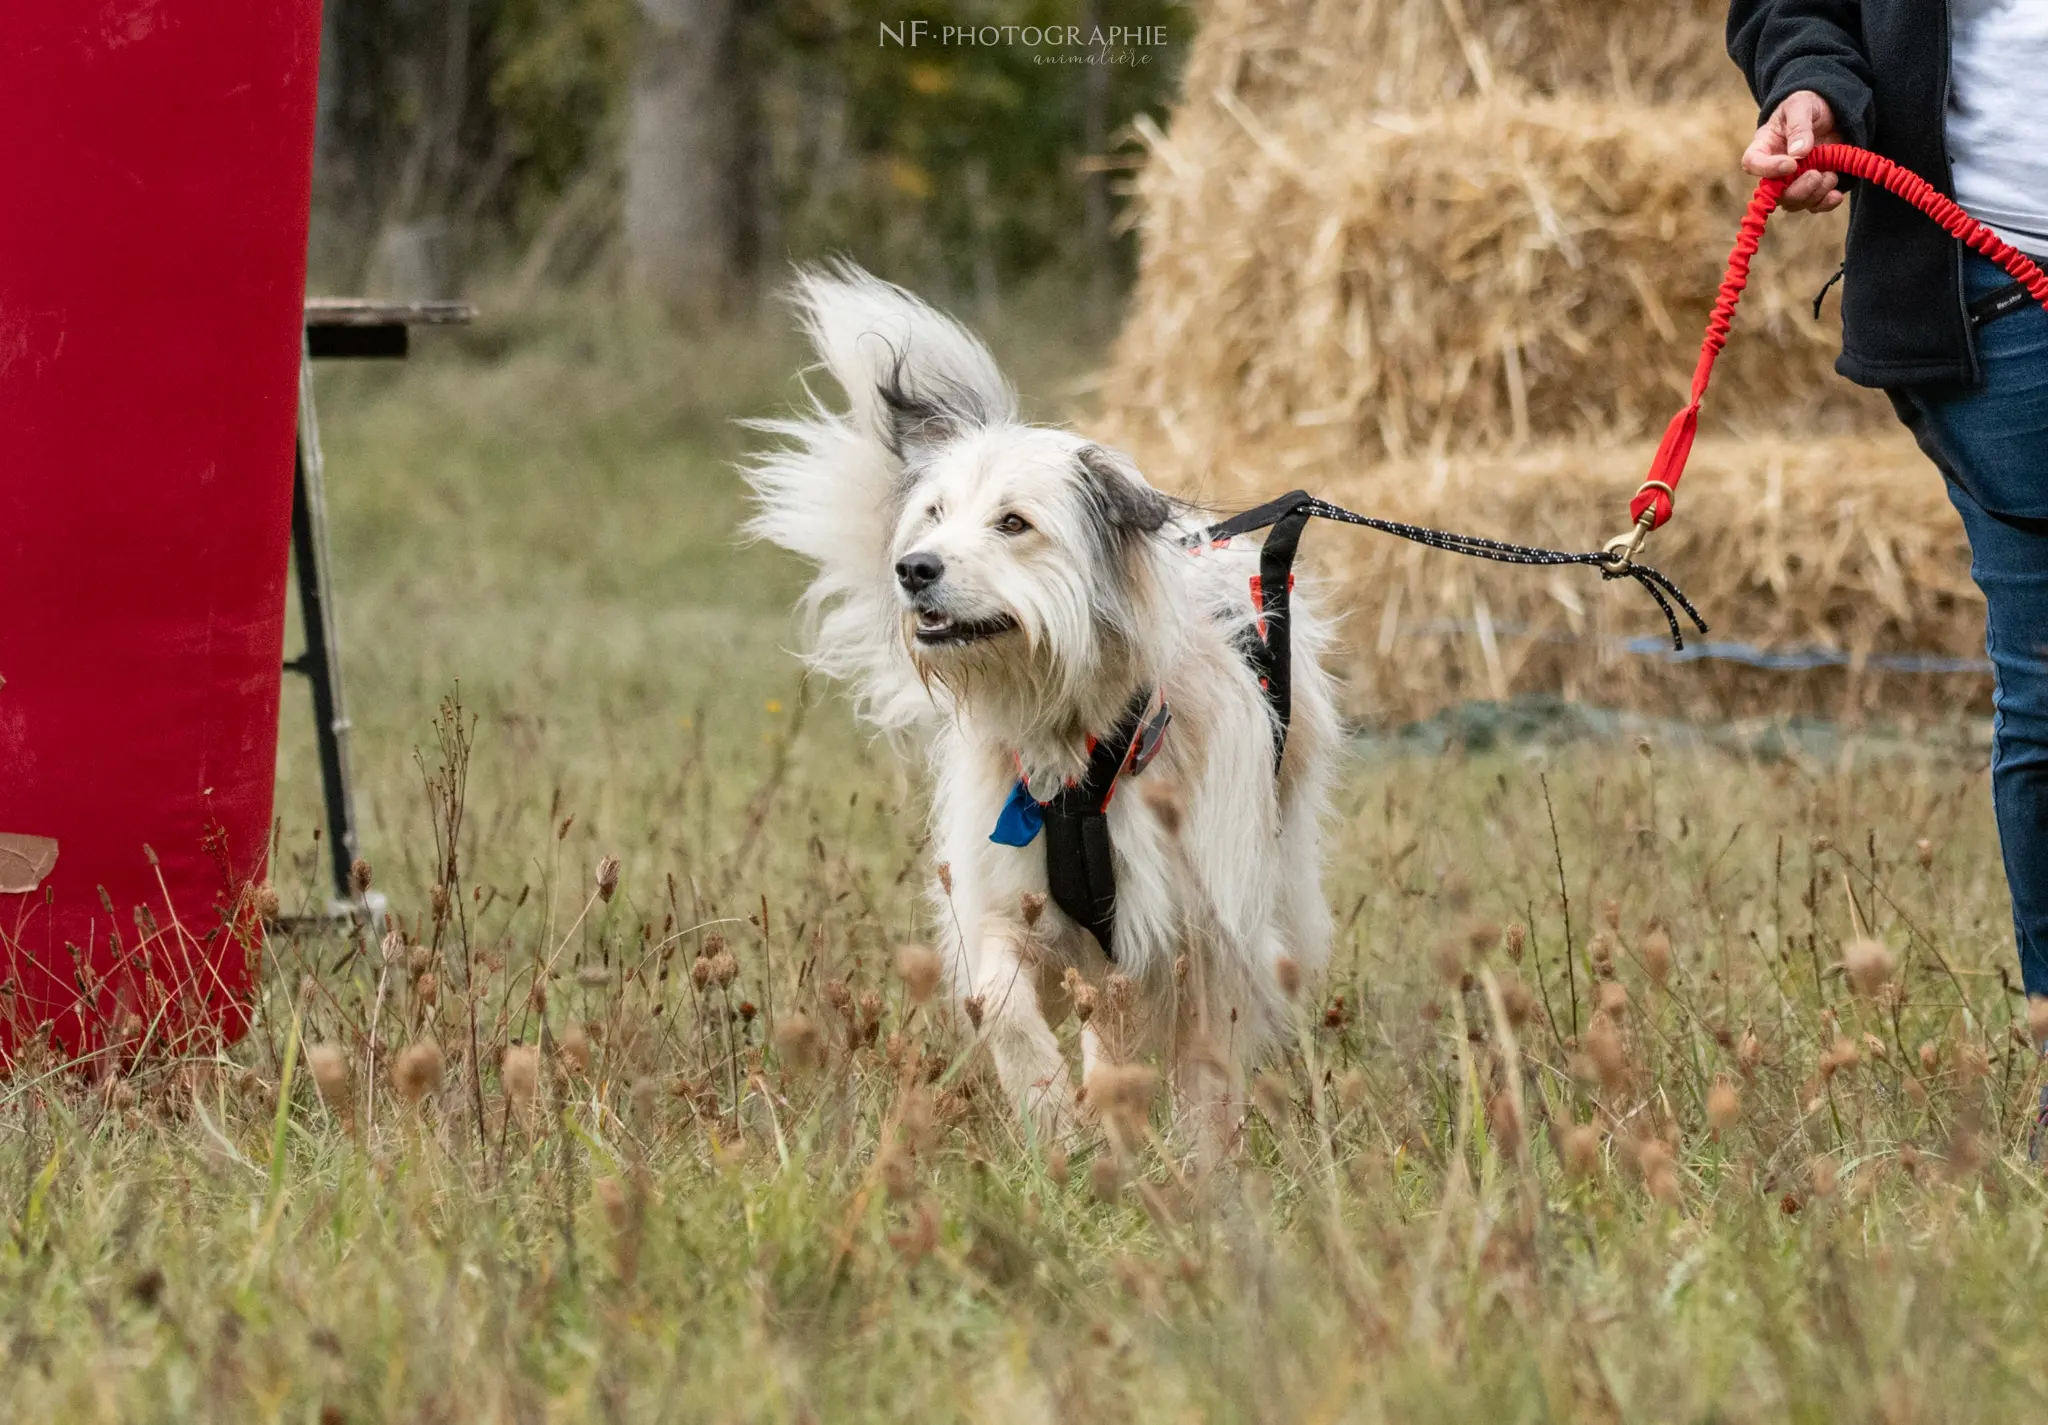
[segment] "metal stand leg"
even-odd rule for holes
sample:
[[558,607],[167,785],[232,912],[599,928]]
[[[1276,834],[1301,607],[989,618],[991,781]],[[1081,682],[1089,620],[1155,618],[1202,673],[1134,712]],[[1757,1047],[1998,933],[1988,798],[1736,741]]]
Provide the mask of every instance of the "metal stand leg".
[[311,684],[335,893],[338,901],[351,903],[350,870],[359,849],[348,757],[349,725],[344,708],[338,643],[335,629],[324,497],[323,467],[314,401],[310,355],[302,351],[292,525],[293,555],[306,644],[300,657],[285,662],[284,669],[304,674]]

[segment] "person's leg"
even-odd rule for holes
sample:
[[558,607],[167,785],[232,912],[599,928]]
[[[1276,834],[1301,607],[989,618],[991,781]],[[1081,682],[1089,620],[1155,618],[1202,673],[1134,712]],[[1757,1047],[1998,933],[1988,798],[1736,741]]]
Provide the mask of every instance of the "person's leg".
[[[1894,395],[1902,418],[1943,474],[1972,546],[1972,574],[1987,600],[1987,650],[1995,668],[1992,776],[1994,805],[2011,899],[2023,982],[2029,995],[2048,995],[2048,312],[2034,306],[1980,329],[1978,350],[1985,381],[1972,388],[1922,388]],[[1968,283],[1973,297],[2008,281],[1990,263],[1972,258]]]

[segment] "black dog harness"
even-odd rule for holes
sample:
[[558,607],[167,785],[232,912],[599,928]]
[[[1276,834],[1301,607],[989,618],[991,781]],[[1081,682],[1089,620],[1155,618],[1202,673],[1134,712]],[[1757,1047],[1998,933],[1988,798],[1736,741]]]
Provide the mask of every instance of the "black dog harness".
[[[1272,715],[1276,776],[1284,753],[1292,713],[1290,613],[1294,565],[1302,532],[1312,517],[1364,526],[1447,552],[1524,565],[1585,565],[1599,568],[1605,578],[1632,578],[1648,591],[1665,616],[1676,648],[1685,646],[1674,603],[1703,634],[1708,625],[1682,592],[1658,570],[1602,551],[1579,553],[1535,548],[1367,517],[1297,490],[1187,536],[1183,542],[1191,554],[1222,545],[1239,535],[1270,529],[1260,549],[1259,572],[1250,581],[1256,619],[1240,641],[1240,650],[1258,681]],[[1044,832],[1048,891],[1063,913],[1093,934],[1107,957],[1114,961],[1116,876],[1106,811],[1122,777],[1139,775],[1156,754],[1172,714],[1162,698],[1154,707],[1154,689],[1140,688],[1108,735],[1090,741],[1088,766],[1083,777],[1041,804],[1032,796],[1022,773],[991,834],[991,841],[1023,848]]]

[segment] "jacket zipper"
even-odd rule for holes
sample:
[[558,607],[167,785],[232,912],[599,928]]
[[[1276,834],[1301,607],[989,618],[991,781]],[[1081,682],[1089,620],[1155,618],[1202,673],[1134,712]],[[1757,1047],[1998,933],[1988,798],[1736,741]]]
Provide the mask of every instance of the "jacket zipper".
[[[1942,76],[1939,113],[1944,188],[1952,199],[1955,187],[1947,124],[1953,85],[1953,0],[1942,0]],[[1982,374],[1977,355],[1974,328],[1970,315],[1963,244],[1952,243],[1956,304],[1971,384],[1981,384]]]

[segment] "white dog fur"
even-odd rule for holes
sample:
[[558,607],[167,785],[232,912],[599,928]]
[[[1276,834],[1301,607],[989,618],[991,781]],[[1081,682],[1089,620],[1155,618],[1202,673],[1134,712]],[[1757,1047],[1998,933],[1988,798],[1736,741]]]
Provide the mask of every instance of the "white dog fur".
[[[817,566],[807,597],[810,666],[849,685],[867,722],[920,746],[928,760],[935,867],[932,893],[950,989],[988,1047],[1001,1082],[1041,1137],[1067,1132],[1085,1109],[1052,1029],[1080,1002],[1095,1009],[1081,1031],[1084,1077],[1103,1059],[1163,1052],[1171,1066],[1179,1112],[1200,1138],[1234,1135],[1247,1067],[1275,1044],[1291,1021],[1284,980],[1313,981],[1326,963],[1331,926],[1320,884],[1322,827],[1340,731],[1313,590],[1304,577],[1293,600],[1293,716],[1277,778],[1272,713],[1234,640],[1255,617],[1249,587],[1257,548],[1247,540],[1190,554],[1181,538],[1207,522],[1153,490],[1128,458],[1069,431],[1021,422],[1016,397],[985,348],[959,325],[899,288],[846,264],[801,274],[793,299],[822,365],[848,397],[844,413],[815,398],[801,418],[759,423],[785,443],[754,458],[746,470],[759,502],[749,529]],[[1041,801],[1085,768],[1088,735],[1108,732],[1143,685],[1163,693],[1172,718],[1155,762],[1117,791],[1108,811],[1118,872],[1114,963],[1048,899],[1043,838],[1021,849],[989,839],[1021,769]],[[913,596],[894,571],[910,553],[936,556],[944,573]]]

